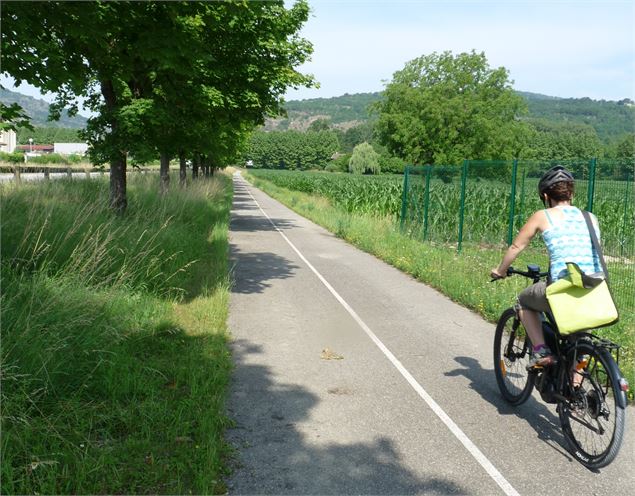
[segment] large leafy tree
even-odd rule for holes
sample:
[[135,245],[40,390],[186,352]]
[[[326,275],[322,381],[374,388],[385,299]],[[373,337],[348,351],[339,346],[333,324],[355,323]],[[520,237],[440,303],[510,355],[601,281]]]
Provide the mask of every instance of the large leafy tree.
[[[143,155],[154,149],[168,159],[177,154],[183,157],[186,150],[204,152],[232,151],[246,129],[264,122],[264,115],[278,113],[286,87],[312,84],[312,79],[294,70],[310,55],[311,45],[296,34],[308,16],[308,6],[302,0],[287,10],[283,1],[247,2],[237,0],[222,2],[36,2],[13,2],[4,4],[2,11],[2,36],[3,70],[19,82],[24,80],[44,90],[58,93],[57,108],[76,105],[77,98],[82,96],[97,115],[88,122],[87,133],[94,161],[111,163],[111,205],[120,212],[127,206],[125,174],[127,153]],[[210,145],[211,140],[232,138],[232,145]]]
[[515,154],[522,145],[523,126],[516,117],[526,110],[524,100],[513,92],[507,70],[503,67],[491,69],[484,54],[472,52],[453,55],[450,51],[422,56],[407,63],[403,69],[395,73],[391,82],[386,85],[383,99],[374,106],[379,115],[376,127],[379,139],[396,156],[416,164],[455,164],[466,158],[490,159],[509,158]]

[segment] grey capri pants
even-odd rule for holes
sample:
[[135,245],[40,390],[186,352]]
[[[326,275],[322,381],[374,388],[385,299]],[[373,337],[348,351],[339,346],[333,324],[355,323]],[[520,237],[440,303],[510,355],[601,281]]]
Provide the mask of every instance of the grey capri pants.
[[546,281],[540,281],[524,289],[518,296],[518,303],[521,308],[541,312],[546,312],[550,311],[550,307],[546,297],[546,289],[547,285]]

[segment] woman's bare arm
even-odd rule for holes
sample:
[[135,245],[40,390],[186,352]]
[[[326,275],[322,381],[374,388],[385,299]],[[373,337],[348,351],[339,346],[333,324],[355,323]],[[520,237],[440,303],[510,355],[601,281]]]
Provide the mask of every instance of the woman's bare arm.
[[492,270],[491,275],[494,278],[498,278],[505,277],[508,268],[522,251],[527,247],[535,235],[540,231],[545,219],[545,214],[541,211],[537,211],[532,215],[521,229],[511,245],[505,254],[501,263],[497,268]]

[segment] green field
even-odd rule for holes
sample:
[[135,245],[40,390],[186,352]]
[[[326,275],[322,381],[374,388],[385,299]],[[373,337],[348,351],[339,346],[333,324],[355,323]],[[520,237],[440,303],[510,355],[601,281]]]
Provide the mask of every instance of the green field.
[[117,217],[108,209],[108,180],[56,181],[21,185],[7,184],[0,187],[2,207],[2,441],[2,494],[154,494],[223,493],[224,457],[229,453],[221,435],[229,422],[224,413],[224,401],[231,368],[226,325],[229,289],[227,259],[231,180],[223,174],[212,180],[199,180],[186,189],[175,188],[165,197],[159,196],[157,175],[131,175],[128,185],[130,207],[124,217]]

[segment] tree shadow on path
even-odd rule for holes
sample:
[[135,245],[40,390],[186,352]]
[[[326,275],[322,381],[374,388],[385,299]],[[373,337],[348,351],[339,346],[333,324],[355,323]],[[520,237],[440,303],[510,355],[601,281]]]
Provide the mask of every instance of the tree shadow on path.
[[230,245],[231,249],[231,270],[233,283],[232,288],[233,293],[249,294],[252,293],[262,293],[272,285],[266,281],[274,279],[285,279],[293,276],[298,267],[287,259],[276,254],[267,252],[243,253],[234,245]]
[[460,486],[449,480],[437,477],[423,478],[414,473],[400,462],[400,454],[390,439],[381,435],[371,442],[325,443],[320,441],[319,423],[310,423],[311,411],[321,399],[298,384],[281,383],[276,381],[269,368],[258,363],[258,355],[262,353],[261,346],[246,340],[239,340],[231,344],[235,367],[227,413],[237,424],[227,432],[227,438],[235,450],[231,476],[227,481],[229,494],[430,494],[469,493],[469,488]]

